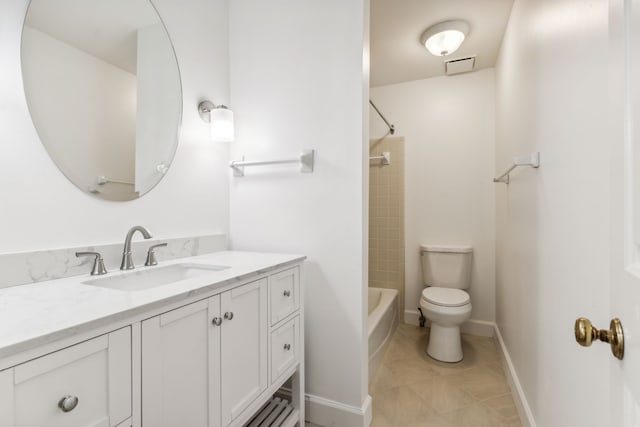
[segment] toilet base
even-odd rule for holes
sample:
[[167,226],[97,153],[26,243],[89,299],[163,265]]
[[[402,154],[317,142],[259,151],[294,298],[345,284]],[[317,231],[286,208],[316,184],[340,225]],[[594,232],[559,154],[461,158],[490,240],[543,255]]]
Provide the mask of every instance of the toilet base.
[[432,323],[430,331],[429,340],[426,351],[429,356],[439,361],[453,363],[461,361],[463,357],[461,342],[461,335],[459,326],[443,326]]

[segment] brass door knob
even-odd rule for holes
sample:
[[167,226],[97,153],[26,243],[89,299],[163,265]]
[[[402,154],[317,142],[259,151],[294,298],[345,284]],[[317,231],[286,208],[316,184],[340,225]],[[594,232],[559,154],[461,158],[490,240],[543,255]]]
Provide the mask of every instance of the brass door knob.
[[620,320],[616,318],[612,319],[608,330],[605,329],[599,330],[591,325],[591,320],[581,317],[576,320],[574,329],[576,341],[582,346],[589,347],[593,341],[599,340],[610,344],[613,355],[618,359],[622,360],[624,356],[624,338],[623,329]]

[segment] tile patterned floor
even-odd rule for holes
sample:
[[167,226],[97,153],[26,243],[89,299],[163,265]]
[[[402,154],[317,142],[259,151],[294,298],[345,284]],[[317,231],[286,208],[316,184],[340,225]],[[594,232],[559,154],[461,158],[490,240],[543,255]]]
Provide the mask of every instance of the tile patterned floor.
[[370,427],[521,427],[517,411],[508,387],[497,348],[493,339],[468,335],[463,335],[463,361],[454,364],[439,362],[432,359],[425,352],[428,332],[415,326],[399,325],[391,340],[381,365],[369,391],[373,399],[373,420]]

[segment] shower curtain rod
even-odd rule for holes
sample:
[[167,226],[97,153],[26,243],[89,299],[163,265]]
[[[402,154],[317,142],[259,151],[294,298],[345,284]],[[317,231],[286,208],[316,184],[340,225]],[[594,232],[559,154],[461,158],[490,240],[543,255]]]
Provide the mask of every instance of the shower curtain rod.
[[382,119],[386,124],[389,128],[390,134],[394,136],[395,130],[395,129],[394,125],[389,123],[388,121],[372,101],[370,98],[369,102],[370,104]]

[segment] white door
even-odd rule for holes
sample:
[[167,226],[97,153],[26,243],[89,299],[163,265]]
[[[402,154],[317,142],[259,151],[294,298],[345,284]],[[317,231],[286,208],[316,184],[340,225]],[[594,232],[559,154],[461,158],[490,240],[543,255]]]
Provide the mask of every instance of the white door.
[[[609,22],[611,71],[610,79],[611,95],[610,118],[612,125],[612,137],[610,141],[612,147],[611,260],[611,317],[620,319],[624,333],[624,356],[622,361],[611,356],[610,362],[611,378],[611,426],[622,426],[627,427],[640,425],[640,209],[640,0],[610,0],[610,18]],[[609,325],[596,325],[603,329]]]

